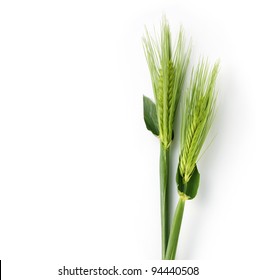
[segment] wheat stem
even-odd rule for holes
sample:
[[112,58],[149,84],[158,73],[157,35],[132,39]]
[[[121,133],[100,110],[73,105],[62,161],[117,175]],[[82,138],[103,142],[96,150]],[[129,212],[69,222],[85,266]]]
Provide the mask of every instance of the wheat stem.
[[185,200],[186,201],[183,197],[180,197],[180,198],[177,205],[176,210],[174,215],[170,233],[168,245],[167,247],[165,259],[168,260],[174,260],[176,256],[177,247],[179,238],[180,230],[182,222],[185,204]]
[[160,192],[161,214],[161,225],[162,247],[162,259],[166,258],[165,257],[166,250],[169,236],[169,222],[170,218],[169,211],[170,208],[168,196],[169,184],[169,148],[166,149],[161,143],[160,146]]

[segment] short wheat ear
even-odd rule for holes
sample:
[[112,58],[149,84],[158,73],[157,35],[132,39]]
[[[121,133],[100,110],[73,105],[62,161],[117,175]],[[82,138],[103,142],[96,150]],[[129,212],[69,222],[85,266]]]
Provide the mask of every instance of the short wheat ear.
[[215,89],[215,85],[219,67],[219,63],[216,63],[210,70],[208,63],[202,60],[193,72],[190,84],[187,93],[182,112],[181,139],[181,148],[179,166],[180,173],[184,180],[184,182],[188,182],[192,174],[204,143],[212,124],[213,118],[215,114],[216,102],[217,95]]
[[162,245],[162,257],[164,260],[169,236],[170,221],[169,188],[169,153],[171,144],[174,136],[173,127],[177,107],[181,94],[188,66],[191,50],[190,46],[186,47],[183,31],[181,30],[176,44],[172,44],[172,38],[169,25],[166,18],[163,17],[161,25],[160,37],[152,37],[147,30],[143,40],[143,46],[151,78],[155,101],[155,103],[146,97],[143,98],[144,102],[144,118],[147,129],[159,137],[160,143],[160,176],[161,210]]
[[181,136],[180,153],[176,179],[178,187],[178,192],[180,197],[173,220],[166,255],[166,259],[175,259],[179,236],[183,215],[186,200],[190,200],[196,197],[200,181],[200,175],[196,164],[203,145],[210,130],[215,112],[217,94],[215,88],[216,80],[218,73],[219,63],[216,63],[210,70],[208,63],[204,61],[201,61],[193,72],[188,90],[183,104],[182,113]]

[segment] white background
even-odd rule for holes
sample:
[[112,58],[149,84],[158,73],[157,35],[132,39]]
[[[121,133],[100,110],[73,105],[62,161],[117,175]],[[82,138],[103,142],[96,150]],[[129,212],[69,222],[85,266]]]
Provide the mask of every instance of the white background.
[[[192,37],[193,49],[191,65],[195,64],[200,56],[208,57],[212,64],[217,59],[221,59],[221,69],[217,85],[219,92],[219,103],[217,116],[210,138],[215,137],[212,144],[198,164],[201,175],[201,183],[197,199],[187,202],[177,255],[178,259],[223,261],[230,265],[237,259],[246,264],[244,260],[255,259],[255,240],[256,186],[255,182],[256,130],[256,93],[255,80],[256,74],[255,1],[225,1],[221,0],[127,1],[64,1],[51,0],[37,1],[2,1],[0,3],[0,222],[0,258],[3,262],[4,279],[56,279],[56,269],[64,265],[85,265],[89,260],[96,264],[105,261],[157,260],[161,257],[160,246],[159,184],[158,171],[159,143],[145,128],[142,107],[142,94],[153,97],[149,74],[143,52],[141,40],[145,26],[158,29],[162,14],[166,13],[174,37],[182,23],[188,40]],[[174,161],[178,159],[178,136],[174,145]]]

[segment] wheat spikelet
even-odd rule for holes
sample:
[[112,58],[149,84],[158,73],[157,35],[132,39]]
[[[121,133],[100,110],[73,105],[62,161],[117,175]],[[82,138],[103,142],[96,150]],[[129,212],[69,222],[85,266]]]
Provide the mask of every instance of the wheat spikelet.
[[163,73],[162,69],[159,69],[158,87],[157,96],[157,110],[159,122],[160,132],[160,139],[162,139],[163,135],[163,113],[164,109],[163,102]]
[[[169,80],[168,97],[168,107],[169,125],[169,136],[173,135],[172,134],[174,118],[174,111],[175,103],[174,88],[175,74],[175,70],[172,61],[169,61]],[[169,143],[171,140],[172,139],[169,139]]]

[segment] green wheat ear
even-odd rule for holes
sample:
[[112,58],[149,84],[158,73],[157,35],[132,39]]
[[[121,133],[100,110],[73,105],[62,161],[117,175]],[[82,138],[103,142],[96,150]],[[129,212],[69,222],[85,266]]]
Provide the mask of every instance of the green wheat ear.
[[[154,40],[147,31],[143,41],[143,45],[145,54],[150,72],[155,100],[155,102],[159,132],[159,137],[162,144],[165,149],[168,149],[172,140],[174,119],[178,102],[179,101],[189,61],[191,50],[190,46],[186,48],[183,32],[184,31],[180,30],[176,45],[173,47],[171,43],[171,34],[169,25],[165,17],[163,17],[161,28],[161,34],[159,39],[155,36]],[[148,130],[151,124],[146,122],[146,123]]]
[[215,115],[216,101],[217,94],[215,90],[215,86],[219,65],[217,62],[210,70],[208,63],[204,61],[201,61],[195,70],[193,70],[189,87],[183,104],[182,113],[181,136],[181,149],[178,168],[176,178],[180,197],[174,215],[166,251],[165,259],[171,260],[175,259],[178,242],[183,216],[185,204],[186,200],[194,198],[197,194],[200,181],[200,175],[198,171],[196,163],[204,142],[211,127],[214,115]]
[[201,61],[194,72],[194,69],[193,71],[190,83],[185,100],[184,101],[182,113],[181,136],[181,151],[179,159],[179,171],[181,178],[182,176],[183,183],[188,183],[196,167],[196,163],[199,155],[212,123],[215,112],[216,102],[216,96],[215,85],[219,67],[219,63],[216,63],[210,70],[208,63],[204,61]]
[[173,128],[175,115],[185,78],[190,56],[191,48],[186,46],[182,30],[180,30],[177,43],[172,46],[171,34],[169,25],[165,17],[162,18],[161,31],[159,38],[157,34],[153,39],[147,30],[143,40],[143,46],[151,77],[152,85],[155,99],[155,103],[145,96],[143,97],[144,113],[144,118],[147,129],[160,138],[160,166],[159,170],[160,178],[161,220],[162,246],[162,259],[165,259],[166,250],[169,236],[170,222],[170,217],[169,184],[170,180],[169,167],[169,155],[170,147],[173,137]]

